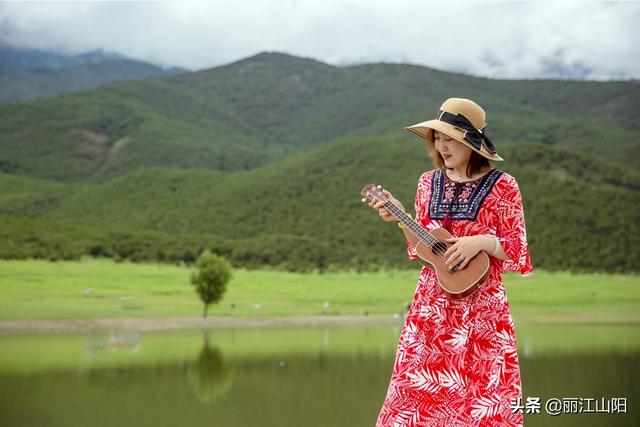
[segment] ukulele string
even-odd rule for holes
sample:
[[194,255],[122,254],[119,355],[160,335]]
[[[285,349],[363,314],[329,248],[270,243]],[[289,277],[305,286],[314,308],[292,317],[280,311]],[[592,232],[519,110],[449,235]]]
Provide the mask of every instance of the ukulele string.
[[[455,186],[454,191],[454,197],[452,198],[452,202],[447,210],[444,222],[445,224],[445,229],[450,232],[450,230],[446,227],[452,222],[452,217],[450,213],[453,207],[459,205],[459,196],[462,189],[462,183],[457,182],[453,180]],[[443,258],[447,248],[442,249],[440,243],[436,238],[436,242],[431,246],[434,253],[438,256]],[[392,203],[389,203],[389,206],[387,209],[391,211],[390,206],[397,212],[395,212],[397,217],[403,214],[405,215],[407,214],[403,212]],[[425,233],[420,229],[420,235]],[[453,200],[455,200],[455,206]]]
[[[446,247],[442,250],[442,245],[438,244],[440,243],[436,238],[436,242],[432,245],[429,245],[432,247],[432,251],[438,256],[443,258],[446,251]],[[384,206],[391,212],[394,213],[396,217],[400,217],[407,214],[403,212],[392,203],[393,202],[388,201],[388,206]],[[418,238],[422,236],[420,235],[427,237],[423,234],[425,233],[423,229],[419,229],[418,233],[414,232]],[[411,221],[412,219],[408,215],[407,216]]]

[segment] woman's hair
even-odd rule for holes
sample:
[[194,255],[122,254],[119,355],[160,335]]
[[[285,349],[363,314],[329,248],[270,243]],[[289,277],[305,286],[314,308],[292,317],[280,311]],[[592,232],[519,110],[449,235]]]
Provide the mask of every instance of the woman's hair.
[[[466,170],[466,174],[469,178],[480,171],[486,166],[493,166],[490,160],[471,149],[471,153]],[[443,171],[446,167],[443,158],[435,147],[435,143],[433,142],[434,136],[433,129],[428,132],[432,140],[427,140],[427,153],[432,159],[436,168]]]

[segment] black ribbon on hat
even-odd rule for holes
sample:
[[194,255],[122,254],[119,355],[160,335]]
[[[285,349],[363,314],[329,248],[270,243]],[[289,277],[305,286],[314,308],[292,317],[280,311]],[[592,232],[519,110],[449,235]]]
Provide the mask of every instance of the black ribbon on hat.
[[487,148],[492,154],[496,153],[494,145],[487,135],[484,132],[486,126],[479,130],[463,115],[459,113],[460,114],[455,115],[442,110],[440,110],[437,117],[438,120],[448,123],[458,128],[465,130],[464,139],[471,144],[478,150],[480,151],[483,139]]

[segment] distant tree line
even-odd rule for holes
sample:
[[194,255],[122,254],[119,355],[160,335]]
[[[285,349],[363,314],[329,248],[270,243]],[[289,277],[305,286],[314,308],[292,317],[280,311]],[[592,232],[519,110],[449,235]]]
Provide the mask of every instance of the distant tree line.
[[[113,231],[76,227],[42,229],[35,231],[21,232],[15,223],[8,227],[5,221],[0,221],[2,228],[0,232],[0,259],[23,259],[74,260],[84,256],[111,258],[116,261],[152,262],[193,264],[204,251],[208,250],[229,260],[235,267],[254,268],[270,268],[298,272],[337,270],[373,271],[388,268],[415,268],[416,264],[407,258],[403,237],[396,227],[385,227],[381,224],[383,239],[370,240],[356,237],[346,243],[344,239],[323,241],[303,236],[271,235],[249,239],[225,239],[210,235],[183,234],[171,235],[159,232]],[[638,272],[639,245],[622,247],[616,246],[620,241],[629,242],[638,237],[617,238],[624,230],[615,229],[615,224],[600,224],[611,229],[611,238],[586,238],[579,229],[558,235],[535,228],[533,219],[528,226],[529,242],[534,268],[580,272]],[[581,222],[581,216],[576,216],[576,221]]]

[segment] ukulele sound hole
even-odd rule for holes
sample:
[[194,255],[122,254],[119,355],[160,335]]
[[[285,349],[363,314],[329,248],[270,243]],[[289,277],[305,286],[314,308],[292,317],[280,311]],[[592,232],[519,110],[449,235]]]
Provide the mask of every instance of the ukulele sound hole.
[[447,249],[447,246],[445,242],[439,241],[432,246],[432,250],[435,255],[438,256],[438,255],[443,256]]

